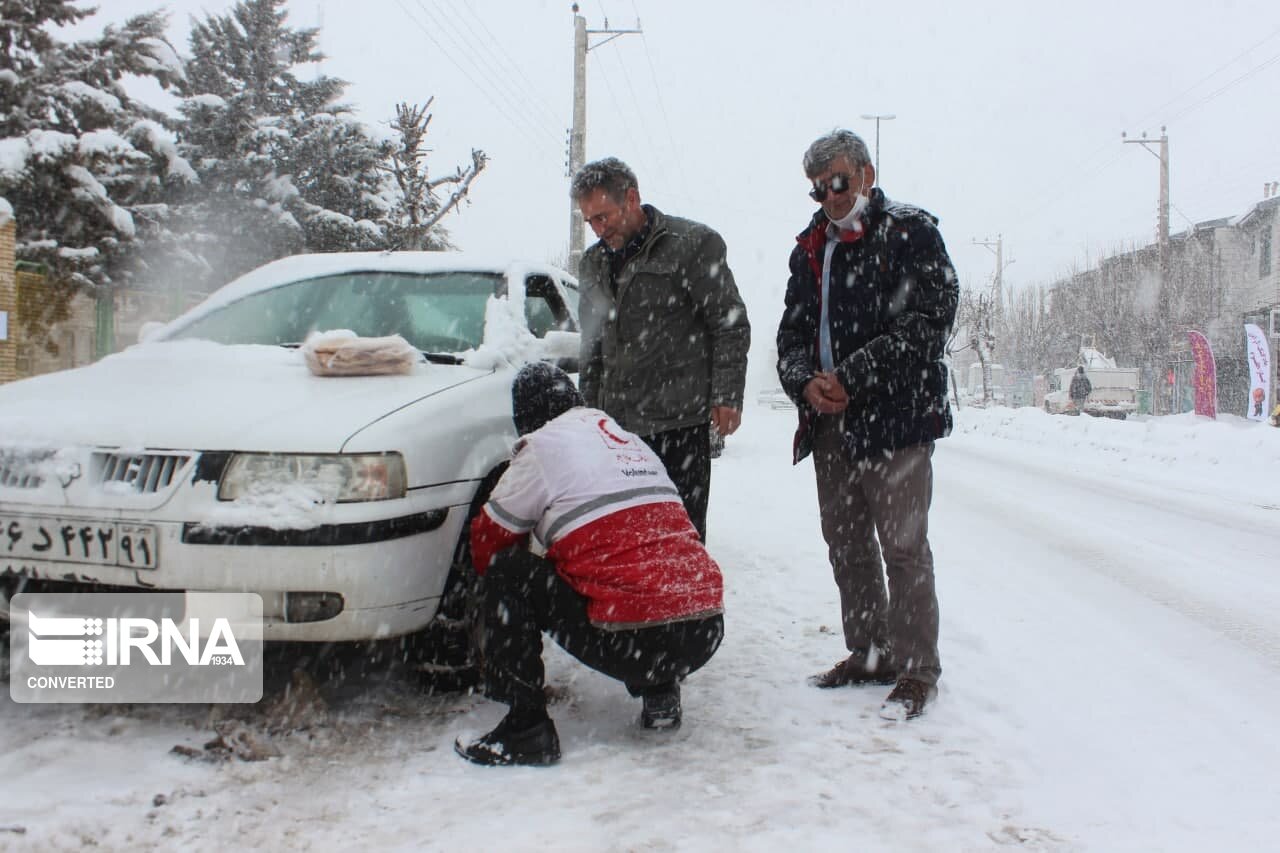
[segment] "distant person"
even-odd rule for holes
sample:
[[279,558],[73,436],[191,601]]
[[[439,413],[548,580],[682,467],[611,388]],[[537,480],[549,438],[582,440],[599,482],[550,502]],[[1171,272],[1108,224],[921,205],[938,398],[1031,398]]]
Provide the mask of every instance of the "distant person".
[[814,141],[803,157],[804,174],[812,182],[811,197],[820,204],[790,256],[790,274],[777,338],[779,378],[800,412],[793,456],[796,462],[813,452],[822,529],[839,592],[844,639],[850,656],[809,681],[822,688],[868,683],[895,684],[879,712],[886,720],[918,718],[935,693],[941,670],[933,558],[928,539],[934,441],[951,433],[952,419],[947,399],[946,338],[955,316],[959,296],[956,275],[933,216],[918,208],[889,200],[875,184],[875,172],[862,138],[847,130],[837,130]]
[[1092,391],[1092,384],[1086,375],[1084,365],[1078,367],[1076,372],[1071,381],[1068,394],[1074,405],[1076,415],[1084,412],[1086,402]]
[[[707,663],[723,638],[722,575],[698,538],[674,486],[655,454],[643,441],[600,410],[587,408],[569,376],[547,363],[535,363],[520,369],[512,388],[515,427],[520,435],[512,461],[470,529],[474,567],[483,577],[481,586],[483,629],[481,646],[486,696],[510,706],[498,727],[471,743],[454,745],[461,756],[474,763],[493,765],[544,765],[556,762],[561,756],[558,734],[547,712],[542,657],[542,632],[588,666],[623,682],[630,693],[642,699],[641,727],[672,730],[681,724],[680,680]],[[531,533],[546,547],[546,557],[535,556],[523,547]]]
[[712,450],[708,419],[721,437],[734,434],[741,420],[750,329],[746,310],[727,262],[725,243],[717,232],[697,222],[668,215],[641,201],[636,176],[628,166],[614,157],[586,164],[574,177],[570,193],[599,241],[587,249],[580,263],[582,344],[580,384],[587,404],[610,413],[623,427],[642,436],[662,460],[701,539],[705,542]]

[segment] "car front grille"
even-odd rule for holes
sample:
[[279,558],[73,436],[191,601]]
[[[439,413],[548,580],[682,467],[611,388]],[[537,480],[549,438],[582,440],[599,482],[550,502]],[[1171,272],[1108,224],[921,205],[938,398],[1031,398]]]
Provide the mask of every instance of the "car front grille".
[[9,488],[26,489],[36,489],[42,484],[43,479],[37,472],[37,465],[52,454],[47,453],[35,455],[13,454],[6,452],[0,452],[0,486]]
[[91,482],[115,490],[124,490],[142,494],[152,494],[163,490],[170,486],[175,476],[189,461],[192,456],[183,454],[161,454],[155,453],[129,454],[94,452],[92,456]]

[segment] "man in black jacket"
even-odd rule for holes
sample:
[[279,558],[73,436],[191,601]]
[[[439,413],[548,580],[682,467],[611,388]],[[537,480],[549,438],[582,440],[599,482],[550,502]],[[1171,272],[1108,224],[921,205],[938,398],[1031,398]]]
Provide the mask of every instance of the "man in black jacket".
[[952,430],[943,347],[959,301],[957,280],[934,217],[920,209],[888,200],[878,187],[865,143],[849,130],[837,130],[813,142],[803,158],[804,171],[812,184],[811,196],[822,205],[792,250],[784,313],[777,334],[779,376],[785,390],[798,406],[800,422],[794,445],[795,463],[813,452],[823,533],[840,595],[844,635],[849,657],[810,681],[821,688],[864,683],[896,683],[880,711],[887,720],[918,717],[934,694],[941,669],[938,651],[938,611],[928,533],[933,443]]

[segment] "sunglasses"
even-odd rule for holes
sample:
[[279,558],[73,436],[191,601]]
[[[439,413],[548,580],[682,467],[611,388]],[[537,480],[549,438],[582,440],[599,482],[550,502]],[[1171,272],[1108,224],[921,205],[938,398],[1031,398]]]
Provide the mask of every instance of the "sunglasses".
[[828,182],[815,181],[813,187],[809,192],[809,196],[815,201],[821,203],[827,198],[828,193],[840,194],[845,192],[851,187],[851,177],[846,174],[834,174]]

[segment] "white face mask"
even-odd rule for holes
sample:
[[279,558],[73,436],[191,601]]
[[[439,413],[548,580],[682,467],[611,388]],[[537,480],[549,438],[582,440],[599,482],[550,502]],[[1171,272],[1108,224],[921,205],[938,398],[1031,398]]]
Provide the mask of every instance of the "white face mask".
[[829,220],[838,228],[844,230],[861,230],[860,218],[870,202],[868,196],[860,192],[855,199],[853,206],[847,215],[837,220]]

